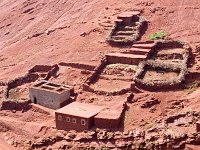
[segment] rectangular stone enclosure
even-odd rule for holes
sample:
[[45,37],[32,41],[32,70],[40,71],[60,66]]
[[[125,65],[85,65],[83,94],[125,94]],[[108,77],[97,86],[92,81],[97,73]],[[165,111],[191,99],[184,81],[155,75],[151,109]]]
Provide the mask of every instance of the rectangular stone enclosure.
[[62,107],[65,102],[66,104],[70,97],[70,94],[73,89],[71,86],[62,85],[53,83],[52,82],[44,81],[40,81],[40,82],[36,84],[29,88],[29,94],[30,98],[33,103],[37,104],[53,109],[58,109]]

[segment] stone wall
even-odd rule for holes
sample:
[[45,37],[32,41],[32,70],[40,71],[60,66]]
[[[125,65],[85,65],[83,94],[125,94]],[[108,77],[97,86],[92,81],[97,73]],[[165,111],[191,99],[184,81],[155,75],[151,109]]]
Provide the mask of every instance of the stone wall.
[[85,84],[88,84],[89,85],[94,82],[103,70],[107,64],[107,60],[106,59],[102,59],[100,64],[95,68],[93,74],[89,77],[86,79]]
[[95,70],[95,66],[90,65],[88,64],[74,63],[68,63],[62,62],[58,64],[61,66],[68,66],[73,68],[82,69],[86,70],[93,71]]
[[6,99],[8,100],[3,100],[1,106],[0,110],[6,110],[21,111],[25,111],[31,108],[30,101],[31,100],[14,100]]
[[192,50],[188,43],[180,41],[166,40],[160,40],[156,42],[154,46],[153,46],[151,51],[148,56],[149,59],[154,59],[157,53],[160,49],[165,48],[165,49],[167,48],[171,49],[169,48],[182,48],[186,51],[183,54],[183,56],[182,65],[186,65],[187,67],[188,63],[189,59],[190,59],[191,51]]
[[110,92],[106,91],[96,90],[91,87],[87,84],[83,84],[83,90],[86,91],[94,93],[100,95],[105,95],[109,96],[122,95],[128,92],[129,91],[131,91],[131,85],[130,88],[118,90],[119,91],[114,91]]
[[138,20],[137,24],[138,22],[137,28],[134,34],[134,35],[131,36],[126,38],[125,40],[116,40],[112,38],[112,37],[116,31],[117,31],[119,27],[123,25],[122,22],[116,22],[114,26],[112,28],[106,40],[106,41],[112,45],[124,45],[131,44],[135,41],[136,41],[141,37],[141,33],[146,23],[147,23],[145,18],[141,16],[138,16]]
[[[173,89],[179,87],[182,82],[185,81],[185,77],[187,73],[187,67],[183,65],[168,64],[159,62],[151,61],[153,60],[148,60],[148,61],[140,63],[140,64],[136,73],[134,81],[136,86],[142,88],[152,91],[152,90],[169,89]],[[143,74],[148,67],[154,68],[155,70],[164,69],[176,72],[179,72],[179,74],[176,78],[172,80],[170,79],[166,79],[166,81],[157,81],[145,82],[143,79]]]
[[56,74],[59,69],[59,68],[57,64],[52,66],[38,65],[34,66],[33,68],[29,70],[27,74],[21,77],[16,78],[12,80],[9,80],[6,84],[6,86],[4,92],[4,96],[6,98],[4,99],[9,98],[9,91],[12,89],[27,83],[35,82],[39,77],[38,72],[47,72],[47,74],[45,78],[44,76],[44,80],[48,80],[48,79]]

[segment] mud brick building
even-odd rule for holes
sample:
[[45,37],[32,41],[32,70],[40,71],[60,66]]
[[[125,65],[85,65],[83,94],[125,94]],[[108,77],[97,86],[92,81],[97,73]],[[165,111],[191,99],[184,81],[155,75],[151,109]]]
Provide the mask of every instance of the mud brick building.
[[102,111],[97,114],[94,118],[95,123],[95,127],[100,128],[112,129],[117,128],[119,127],[122,119],[123,113],[126,107],[126,103],[122,101],[122,102],[117,103],[119,104],[114,105],[110,108],[103,109]]
[[68,101],[70,97],[70,93],[72,93],[73,89],[71,86],[62,85],[53,83],[52,82],[44,81],[40,81],[40,82],[36,84],[29,88],[29,95],[32,102],[52,109],[58,109],[62,107]]
[[56,128],[62,130],[75,130],[79,131],[86,130],[90,129],[94,124],[94,116],[98,114],[100,111],[104,109],[105,108],[100,106],[96,106],[89,104],[82,103],[76,102],[74,102],[60,109],[55,112]]

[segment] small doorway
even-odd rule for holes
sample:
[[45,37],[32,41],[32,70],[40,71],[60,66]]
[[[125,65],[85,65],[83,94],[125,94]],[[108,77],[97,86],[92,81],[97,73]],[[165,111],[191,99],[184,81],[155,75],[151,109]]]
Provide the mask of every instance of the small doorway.
[[34,104],[37,104],[37,100],[35,96],[34,99]]

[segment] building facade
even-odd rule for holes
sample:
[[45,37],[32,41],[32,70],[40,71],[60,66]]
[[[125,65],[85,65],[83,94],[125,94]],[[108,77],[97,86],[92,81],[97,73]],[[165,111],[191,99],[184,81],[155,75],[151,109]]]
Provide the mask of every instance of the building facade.
[[96,106],[89,104],[82,103],[76,102],[74,102],[56,111],[55,114],[56,128],[60,130],[74,130],[81,131],[90,129],[94,124],[94,116],[100,112],[104,108],[100,106]]
[[64,103],[65,103],[69,100],[70,96],[70,94],[73,88],[69,86],[57,84],[51,82],[45,81],[40,81],[40,82],[36,84],[29,88],[29,94],[30,98],[33,103],[37,104],[53,109],[58,109],[62,107]]

